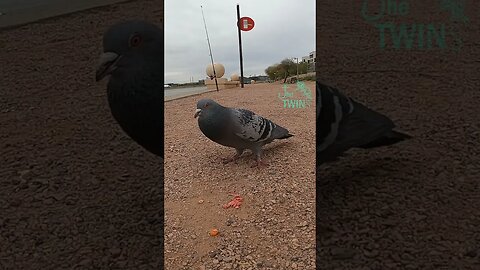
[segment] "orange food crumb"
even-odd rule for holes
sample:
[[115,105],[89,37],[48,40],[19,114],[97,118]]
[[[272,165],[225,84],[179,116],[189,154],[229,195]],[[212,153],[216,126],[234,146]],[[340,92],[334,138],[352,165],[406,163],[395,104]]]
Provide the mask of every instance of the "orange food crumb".
[[218,229],[211,229],[209,233],[211,237],[212,236],[217,236],[219,233]]
[[224,205],[223,206],[224,209],[231,207],[238,209],[242,203],[243,202],[243,198],[239,195],[234,194],[230,194],[234,196],[234,198],[228,203]]

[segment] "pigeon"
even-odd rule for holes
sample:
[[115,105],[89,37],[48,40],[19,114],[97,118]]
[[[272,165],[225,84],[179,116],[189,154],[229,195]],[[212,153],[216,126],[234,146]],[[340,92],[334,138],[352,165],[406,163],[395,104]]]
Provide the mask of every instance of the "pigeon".
[[210,99],[203,99],[197,102],[196,112],[194,118],[198,118],[198,124],[200,129],[205,136],[211,140],[221,145],[234,148],[236,149],[236,154],[230,158],[224,159],[223,163],[228,163],[237,160],[242,154],[244,150],[248,149],[252,151],[256,158],[256,163],[252,167],[259,166],[258,167],[267,165],[262,159],[262,147],[276,139],[284,139],[294,136],[288,130],[259,115],[249,110],[232,108],[225,107]]
[[324,163],[335,161],[346,151],[351,148],[361,148],[366,149],[391,145],[405,140],[411,138],[411,136],[394,130],[395,126],[391,119],[386,116],[372,110],[350,98],[342,94],[339,90],[316,81],[316,116],[317,124],[316,128],[317,160],[317,167]]
[[96,75],[97,82],[110,75],[107,87],[107,93],[110,109],[113,117],[118,123],[124,132],[145,149],[154,154],[163,158],[164,154],[164,122],[163,118],[164,110],[164,66],[163,61],[164,57],[163,46],[164,42],[163,30],[151,23],[137,20],[116,23],[107,30],[103,37],[103,52],[100,57]]

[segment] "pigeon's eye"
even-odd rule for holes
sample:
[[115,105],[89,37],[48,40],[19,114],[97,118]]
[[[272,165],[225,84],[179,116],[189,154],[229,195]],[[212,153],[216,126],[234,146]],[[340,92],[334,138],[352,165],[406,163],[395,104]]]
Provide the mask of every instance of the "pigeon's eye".
[[207,102],[204,106],[204,108],[207,108],[209,105]]
[[136,34],[134,35],[133,35],[130,39],[129,43],[130,47],[136,47],[140,45],[142,41],[142,37],[141,39],[140,35]]

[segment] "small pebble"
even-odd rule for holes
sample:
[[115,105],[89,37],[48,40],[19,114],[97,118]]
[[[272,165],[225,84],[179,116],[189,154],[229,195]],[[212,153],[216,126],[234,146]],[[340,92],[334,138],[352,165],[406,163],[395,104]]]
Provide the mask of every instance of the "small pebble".
[[473,249],[465,253],[465,256],[474,258],[475,257],[479,254],[478,253],[476,249]]
[[354,252],[352,249],[337,247],[335,247],[331,249],[331,255],[336,259],[341,259],[339,260],[348,259],[354,257]]

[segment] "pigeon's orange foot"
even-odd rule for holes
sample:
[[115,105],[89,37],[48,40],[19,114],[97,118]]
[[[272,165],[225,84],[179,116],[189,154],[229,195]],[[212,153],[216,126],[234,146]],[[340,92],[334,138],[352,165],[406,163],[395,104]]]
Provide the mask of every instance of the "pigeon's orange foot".
[[223,164],[227,164],[231,162],[235,162],[233,163],[237,164],[237,161],[238,157],[234,156],[235,157],[225,158],[222,160]]
[[256,167],[260,168],[264,168],[268,166],[268,163],[267,163],[262,160],[258,160],[250,167],[252,168]]

